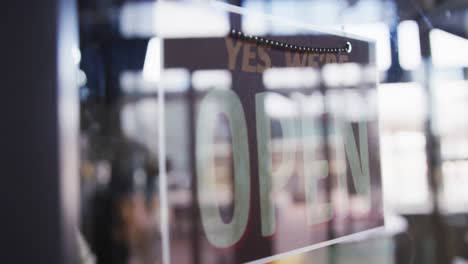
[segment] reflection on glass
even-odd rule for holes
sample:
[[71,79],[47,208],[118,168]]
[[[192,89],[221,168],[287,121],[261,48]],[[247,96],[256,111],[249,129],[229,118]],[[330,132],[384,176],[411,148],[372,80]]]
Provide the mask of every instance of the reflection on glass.
[[[165,71],[175,68],[187,70],[191,80],[188,89],[181,93],[167,92],[166,123],[168,158],[173,165],[169,175],[169,191],[171,258],[178,263],[235,263],[257,260],[381,226],[383,222],[376,95],[376,67],[373,43],[357,40],[353,45],[357,52],[352,54],[303,54],[265,48],[239,40],[213,37],[205,38],[165,39]],[[298,36],[275,36],[279,41],[337,46],[345,40],[341,37],[315,32]],[[231,14],[231,19],[239,19],[239,15]]]
[[[387,208],[403,213],[426,213],[431,211],[429,184],[427,178],[427,171],[425,147],[424,124],[424,120],[427,113],[425,106],[423,87],[415,83],[399,83],[395,84],[390,84],[380,85],[379,90],[379,110],[381,129],[382,161],[383,184],[385,191],[385,199]],[[414,105],[420,106],[415,109]]]

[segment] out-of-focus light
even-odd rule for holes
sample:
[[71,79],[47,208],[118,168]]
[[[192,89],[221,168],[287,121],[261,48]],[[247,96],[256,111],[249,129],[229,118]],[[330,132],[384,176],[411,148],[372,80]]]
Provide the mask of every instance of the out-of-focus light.
[[334,87],[340,86],[341,82],[339,79],[340,73],[339,65],[337,64],[328,64],[323,67],[322,74],[324,82],[327,86]]
[[158,83],[152,82],[148,82],[143,76],[142,71],[125,71],[121,72],[120,77],[120,86],[122,90],[126,93],[146,93],[157,92],[158,85],[162,84],[165,92],[169,93],[173,93],[182,92],[188,89],[190,82],[190,77],[188,72],[186,69],[178,68],[164,69],[161,73],[165,76]]
[[[388,3],[388,1],[365,0],[361,0],[355,2],[352,7],[346,9],[342,16],[338,16],[338,24],[353,24],[374,22],[381,21],[383,16],[385,18],[387,12],[391,12],[393,8],[393,3]],[[343,6],[340,8],[344,8]]]
[[382,122],[397,124],[398,127],[412,127],[424,120],[425,120],[426,112],[425,96],[423,87],[417,83],[394,83],[392,84],[383,84],[379,85],[378,90],[379,112]]
[[310,88],[315,86],[319,83],[320,77],[316,69],[310,68],[272,68],[266,70],[263,75],[263,82],[266,88],[271,90],[278,89],[287,89]]
[[313,95],[307,95],[309,96],[296,92],[298,93],[293,93],[292,97],[300,108],[301,113],[313,116],[319,116],[323,114],[324,114],[324,101],[322,96],[318,92],[311,94]]
[[96,178],[98,183],[103,185],[107,185],[110,181],[111,175],[111,165],[106,161],[101,161],[96,164]]
[[75,46],[72,49],[72,53],[71,51],[73,62],[76,64],[74,65],[79,65],[81,61],[81,52],[79,48]]
[[433,64],[438,67],[468,67],[468,40],[464,38],[455,35],[439,29],[434,29],[430,31],[430,39],[432,59]]
[[125,3],[121,9],[120,30],[123,36],[128,37],[133,37],[137,36],[141,37],[158,36],[175,38],[182,37],[202,37],[225,36],[229,30],[229,17],[227,12],[213,10],[197,4],[193,3],[169,1],[155,2],[133,2]]
[[232,82],[232,77],[230,72],[226,70],[200,70],[194,72],[192,76],[192,83],[193,87],[197,90],[203,91],[211,89],[230,89]]
[[417,69],[420,65],[421,61],[421,54],[419,33],[419,29],[418,24],[414,21],[402,21],[398,26],[398,39],[399,55],[399,59],[401,67],[407,70],[413,70]]
[[379,74],[375,66],[371,65],[369,65],[362,68],[363,75],[362,73],[362,76],[363,80],[361,80],[365,83],[369,83],[370,84],[375,83],[377,82],[379,78]]
[[135,109],[135,105],[131,104],[129,104],[124,106],[120,114],[121,124],[122,131],[128,136],[133,136],[133,138],[135,134],[137,134],[138,129],[136,112]]
[[189,4],[186,2],[171,2],[166,1],[155,3],[156,21],[156,33],[165,37],[195,37],[218,36],[225,36],[230,29],[228,12],[218,11],[194,4]]
[[459,114],[468,112],[468,107],[466,103],[468,100],[468,81],[462,80],[457,81],[439,80],[437,81],[433,81],[432,85],[434,93],[434,102],[437,110],[434,116],[436,128],[438,133],[450,137],[456,134],[464,134],[468,132],[468,122],[461,118]]
[[166,92],[182,92],[188,89],[190,82],[190,75],[188,71],[188,70],[181,68],[174,68],[172,69],[165,69],[163,72],[164,78],[162,78],[163,86],[163,87]]
[[125,104],[120,114],[121,126],[122,130],[126,136],[142,144],[148,145],[149,149],[153,149],[157,144],[158,137],[156,137],[158,129],[157,125],[158,111],[157,98],[146,98],[133,103]]
[[[254,35],[263,35],[267,33],[270,28],[269,21],[264,18],[254,14],[244,14],[242,21],[242,28],[244,31],[246,33]],[[261,12],[266,9],[266,3],[263,1],[246,1],[244,7],[249,10],[253,10]]]
[[390,37],[389,28],[386,24],[382,23],[372,23],[370,24],[351,24],[343,26],[343,30],[348,33],[353,34],[367,38],[372,39],[376,41],[377,57],[377,65],[379,70],[382,71],[388,70],[392,62],[391,58],[391,54]]
[[86,85],[87,81],[87,77],[84,71],[80,69],[79,68],[78,75],[78,86],[80,87]]
[[347,63],[343,64],[331,64],[325,65],[322,71],[323,78],[326,85],[331,87],[344,86],[356,86],[360,84],[362,80],[362,70],[360,65],[356,63]]
[[424,121],[426,117],[425,93],[423,87],[418,83],[394,83],[378,85],[378,98],[382,171],[382,176],[386,207],[400,213],[428,213],[432,211],[431,196],[426,175],[427,168],[426,164],[424,128]]
[[270,117],[277,118],[294,117],[298,115],[298,110],[299,110],[295,101],[287,97],[277,94],[270,93],[266,96],[265,103],[265,108],[266,112]]
[[355,63],[346,63],[341,65],[340,64],[342,73],[341,78],[342,84],[345,86],[355,86],[359,85],[362,81],[362,68],[359,64]]
[[386,206],[397,212],[409,214],[428,213],[432,211],[432,205],[430,201],[431,195],[426,175],[427,170],[425,152],[425,138],[422,131],[407,131],[394,127],[392,133],[388,130],[384,132],[382,130],[381,143],[382,177]]
[[[340,10],[340,6],[335,2],[327,0],[320,0],[318,1],[301,1],[297,2],[289,1],[272,1],[270,12],[275,16],[285,18],[291,21],[300,21],[309,25],[330,26],[339,23],[337,18],[339,17]],[[293,27],[290,25],[283,23],[279,23],[273,22],[270,28],[272,33],[277,34],[286,35],[297,34],[305,31],[298,27]]]
[[465,191],[468,186],[468,178],[465,177],[468,171],[468,162],[464,161],[460,161],[456,162],[446,162],[442,165],[443,175],[444,175],[443,182],[443,186],[440,198],[441,210],[446,213],[452,213],[450,214],[460,213],[464,213],[468,212],[468,196],[466,191]]
[[161,44],[159,38],[152,38],[148,44],[143,70],[143,77],[145,81],[155,83],[159,82],[161,73]]
[[131,71],[124,71],[120,73],[119,79],[119,83],[121,88],[123,92],[129,93],[134,92],[137,90],[138,81],[136,75],[136,73]]
[[151,22],[155,20],[154,3],[152,2],[138,2],[128,1],[124,3],[120,10],[119,26],[121,34],[125,37],[146,37],[155,35],[155,23]]

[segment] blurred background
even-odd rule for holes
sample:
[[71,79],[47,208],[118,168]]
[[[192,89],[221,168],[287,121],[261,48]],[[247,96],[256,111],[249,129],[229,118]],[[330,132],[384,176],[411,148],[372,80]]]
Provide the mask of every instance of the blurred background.
[[[51,144],[72,162],[60,167],[60,172],[70,176],[53,178],[45,186],[38,184],[40,190],[56,190],[40,203],[46,205],[59,199],[64,215],[49,208],[36,214],[50,215],[50,219],[79,219],[65,222],[79,227],[72,232],[78,239],[78,253],[59,253],[63,257],[75,255],[83,263],[161,263],[170,256],[172,263],[239,263],[290,249],[300,238],[302,230],[284,229],[268,242],[252,239],[243,247],[230,251],[224,251],[210,246],[204,237],[197,207],[196,186],[196,120],[202,97],[212,90],[240,89],[234,74],[226,69],[197,69],[198,65],[217,60],[209,57],[186,55],[195,53],[187,43],[198,43],[197,39],[223,39],[232,27],[254,35],[290,39],[294,36],[323,36],[343,32],[375,41],[375,57],[342,68],[324,67],[310,71],[264,71],[254,84],[259,87],[242,95],[251,96],[256,92],[273,91],[278,94],[265,99],[265,109],[272,121],[271,131],[273,168],[288,156],[279,157],[275,149],[291,147],[289,156],[296,152],[293,142],[278,128],[282,122],[305,116],[316,121],[322,144],[314,151],[333,164],[328,175],[348,173],[345,160],[333,156],[339,146],[335,142],[337,130],[330,117],[338,111],[351,122],[367,119],[369,126],[371,174],[381,174],[381,182],[372,182],[376,194],[375,207],[363,217],[359,196],[353,191],[342,193],[333,182],[327,183],[322,194],[332,200],[346,196],[348,205],[340,220],[309,231],[321,241],[308,240],[311,244],[363,230],[363,226],[380,226],[385,217],[385,229],[371,235],[278,260],[273,263],[317,263],[322,264],[386,263],[459,264],[468,263],[468,120],[465,116],[468,110],[468,0],[245,0],[213,1],[87,0],[51,1],[52,20],[41,5],[28,9],[29,22],[58,27],[56,34],[45,29],[24,31],[30,39],[17,39],[25,45],[44,39],[55,39],[57,34],[76,33],[75,46],[66,41],[68,49],[62,50],[60,45],[35,44],[44,52],[34,52],[32,57],[43,56],[44,62],[37,67],[55,65],[56,75],[44,75],[37,71],[40,86],[56,87],[46,80],[58,80],[59,85],[76,85],[60,81],[71,76],[79,89],[53,94],[33,94],[35,98],[48,98],[43,102],[52,116],[58,112],[59,122],[53,122],[47,117],[25,128],[34,131],[36,126],[60,124],[66,128],[61,136],[48,131],[36,134],[46,143],[60,138],[60,142]],[[218,192],[218,207],[223,218],[230,219],[233,208],[232,132],[226,120],[219,118],[215,134],[217,183],[222,192]],[[289,164],[291,174],[275,196],[279,222],[286,226],[295,226],[294,212],[303,209],[306,194],[301,188],[305,178],[297,170],[305,161],[298,159]],[[58,167],[58,154],[42,161],[47,153],[38,151],[29,153],[35,160],[28,174],[33,174],[39,163]],[[61,222],[49,222],[42,235],[61,233]],[[79,173],[79,201],[73,201],[75,186],[73,177]],[[69,64],[46,59],[60,50],[60,58],[71,60]],[[80,204],[75,217],[64,208],[69,204]],[[69,121],[79,117],[79,131]],[[254,217],[253,226],[260,227],[259,217]],[[71,72],[60,67],[76,67],[80,68]],[[34,10],[40,10],[43,17],[35,15]],[[79,141],[74,150],[74,134]],[[13,57],[27,61],[26,56]],[[79,166],[73,166],[73,160],[79,161]],[[311,25],[308,29],[296,25]],[[18,135],[7,134],[7,139]]]
[[[279,236],[270,245],[232,253],[220,253],[208,246],[202,236],[197,213],[193,186],[196,173],[195,154],[195,117],[200,99],[210,89],[228,89],[236,81],[226,69],[193,70],[199,62],[187,54],[194,38],[223,38],[232,27],[256,35],[284,36],[305,35],[312,31],[260,17],[256,11],[300,24],[311,25],[324,33],[342,31],[376,41],[376,63],[372,69],[357,65],[342,71],[325,69],[305,75],[300,73],[264,72],[263,89],[278,91],[282,96],[268,98],[266,108],[272,119],[287,119],[296,114],[291,108],[293,92],[307,93],[306,111],[317,118],[332,111],[338,92],[347,87],[365,88],[377,77],[379,85],[359,96],[347,95],[349,111],[373,113],[370,118],[379,122],[373,136],[380,145],[370,154],[378,160],[372,162],[381,167],[384,209],[386,224],[385,231],[361,240],[331,246],[278,261],[284,263],[468,263],[468,179],[465,174],[468,169],[468,124],[464,117],[468,104],[468,40],[468,2],[445,0],[263,0],[228,1],[233,5],[244,8],[240,15],[227,11],[233,7],[219,5],[214,9],[184,1],[167,1],[163,4],[151,1],[93,1],[79,0],[78,5],[81,62],[79,71],[81,124],[80,133],[81,161],[81,229],[98,263],[151,263],[161,261],[163,252],[162,231],[159,227],[161,211],[158,184],[159,167],[163,164],[167,171],[169,229],[171,258],[174,263],[236,263],[247,259],[242,255],[272,252],[294,241],[296,234]],[[229,216],[232,204],[232,180],[229,127],[224,120],[216,131],[217,172],[223,176],[217,180],[222,189],[220,210]],[[293,201],[300,201],[304,195],[298,187],[302,184],[300,176],[285,183]],[[158,127],[164,124],[166,160],[157,162],[161,145]],[[164,122],[157,122],[161,117],[158,85],[163,85],[165,93]],[[165,58],[166,68],[159,77],[161,56]],[[331,108],[312,107],[328,100]],[[182,40],[171,42],[160,43],[159,37]],[[352,220],[347,218],[337,225],[349,226]],[[322,147],[334,152],[333,142]],[[340,232],[335,227],[321,227],[322,233],[330,229]],[[333,132],[328,130],[328,142],[333,141]],[[370,108],[362,110],[362,102]],[[325,96],[320,89],[329,91]]]

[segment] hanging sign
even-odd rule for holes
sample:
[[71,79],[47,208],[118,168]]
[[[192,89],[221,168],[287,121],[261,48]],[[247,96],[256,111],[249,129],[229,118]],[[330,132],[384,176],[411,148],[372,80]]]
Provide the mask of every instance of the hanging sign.
[[[356,235],[383,226],[382,198],[376,94],[375,43],[342,35],[306,32],[297,35],[275,34],[249,34],[237,29],[233,29],[223,37],[166,39],[164,45],[165,71],[182,69],[190,75],[188,89],[173,94],[167,90],[166,122],[181,123],[177,126],[168,124],[168,159],[175,164],[174,169],[189,179],[190,184],[185,187],[169,188],[169,207],[174,219],[170,220],[171,254],[174,263],[234,263],[272,260],[345,240]],[[186,143],[171,146],[171,142]],[[177,228],[179,220],[184,228]]]

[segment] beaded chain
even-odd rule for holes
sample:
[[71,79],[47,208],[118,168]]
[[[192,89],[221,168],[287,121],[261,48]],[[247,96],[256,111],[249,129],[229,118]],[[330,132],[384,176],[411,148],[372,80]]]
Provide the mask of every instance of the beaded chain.
[[344,47],[328,48],[323,48],[295,45],[269,39],[252,35],[246,34],[238,30],[232,29],[229,34],[231,37],[244,40],[253,42],[259,45],[270,47],[274,49],[278,49],[297,52],[312,53],[340,53],[342,52],[351,53],[352,47],[350,43],[351,42],[347,42]]

